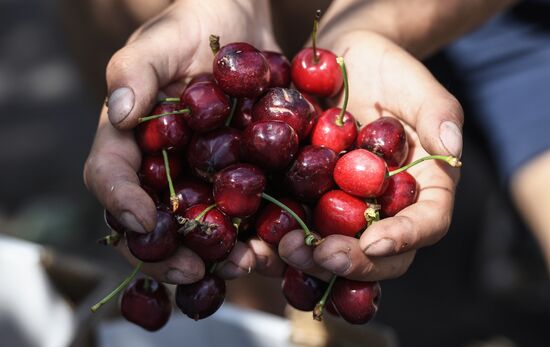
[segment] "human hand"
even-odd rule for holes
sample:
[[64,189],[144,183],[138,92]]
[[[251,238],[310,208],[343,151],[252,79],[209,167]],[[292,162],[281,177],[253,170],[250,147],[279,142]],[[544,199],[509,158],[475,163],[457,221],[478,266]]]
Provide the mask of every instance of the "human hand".
[[[113,56],[107,67],[108,102],[101,112],[99,124],[93,146],[84,168],[84,181],[89,190],[95,194],[101,204],[122,224],[133,231],[144,233],[154,229],[156,222],[156,211],[154,202],[140,186],[137,172],[140,166],[141,156],[132,131],[141,116],[147,115],[157,99],[158,90],[162,90],[167,95],[178,96],[185,86],[183,80],[199,73],[211,71],[213,55],[210,50],[208,38],[210,34],[220,34],[222,44],[237,41],[245,41],[262,50],[279,50],[271,34],[271,22],[268,1],[235,0],[210,1],[189,0],[177,1],[162,13],[145,24],[132,35],[127,44]],[[195,282],[204,276],[204,264],[196,254],[182,247],[174,256],[163,262],[145,265],[142,270],[161,281],[175,284]],[[227,278],[236,277],[246,273],[256,265],[253,252],[244,243],[238,243],[224,265],[219,267],[217,271],[220,276]],[[133,264],[138,260],[131,256],[125,246],[120,246],[121,251]]]
[[[441,86],[423,65],[405,51],[382,36],[364,31],[355,31],[339,37],[335,45],[327,47],[339,55],[343,55],[347,66],[350,86],[350,95],[348,109],[360,123],[365,124],[381,116],[395,116],[405,124],[410,145],[409,162],[430,154],[460,156],[462,149],[462,134],[463,113],[459,102]],[[459,171],[433,161],[429,161],[409,170],[418,182],[419,193],[417,202],[401,211],[396,216],[379,221],[368,227],[359,239],[333,234],[313,250],[305,245],[302,231],[294,231],[284,236],[279,246],[279,254],[288,264],[325,279],[329,279],[332,274],[363,281],[381,280],[400,276],[406,271],[412,262],[417,249],[436,243],[444,236],[450,224],[452,213],[455,189],[459,176]]]

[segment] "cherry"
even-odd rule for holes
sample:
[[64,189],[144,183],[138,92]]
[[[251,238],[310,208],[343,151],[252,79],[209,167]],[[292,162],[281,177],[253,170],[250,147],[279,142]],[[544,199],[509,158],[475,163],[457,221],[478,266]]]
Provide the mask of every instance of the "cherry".
[[254,165],[238,163],[230,166],[222,170],[215,175],[214,182],[213,193],[215,202],[220,210],[232,217],[247,217],[253,215],[258,210],[266,183],[266,179],[262,171]]
[[188,146],[187,155],[188,162],[194,174],[205,180],[210,181],[215,173],[224,168],[239,161],[240,155],[240,150],[241,134],[238,130],[227,127],[222,127],[211,132],[195,135]]
[[129,321],[136,324],[149,331],[156,331],[163,327],[167,322],[171,314],[172,306],[167,288],[163,284],[151,279],[146,279],[142,278],[135,281],[127,287],[121,297],[120,308],[122,316]]
[[334,181],[332,175],[338,156],[332,149],[315,146],[305,146],[301,151],[286,174],[285,181],[293,195],[301,200],[308,201],[318,200],[322,195],[330,190],[334,187]]
[[248,161],[270,171],[274,171],[285,168],[292,161],[298,150],[299,146],[299,142],[297,134],[289,124],[279,121],[259,121],[252,124],[244,131],[241,146],[242,157]]
[[[261,209],[257,215],[256,222],[256,232],[259,238],[271,245],[277,246],[284,235],[293,230],[300,229],[300,226],[296,219],[287,212],[275,204],[270,203]],[[282,198],[280,201],[295,212],[303,221],[306,217],[305,210],[299,203],[287,198]]]
[[142,184],[141,187],[149,196],[157,206],[161,204],[161,202],[158,192],[153,189],[147,186]]
[[345,321],[352,324],[364,324],[370,321],[375,315],[377,311],[381,295],[381,289],[378,282],[363,282],[355,281],[343,278],[338,278],[334,284],[331,295],[332,300],[338,312]]
[[117,233],[122,234],[128,229],[114,217],[109,211],[105,210],[104,211],[104,218],[105,222],[109,228],[111,230]]
[[266,59],[269,66],[270,74],[270,78],[269,87],[277,87],[288,88],[290,85],[290,64],[287,58],[283,54],[275,52],[269,51],[263,51],[262,54]]
[[238,228],[237,239],[240,241],[245,242],[256,236],[256,232],[255,225],[256,215],[252,215],[252,216],[244,218],[233,218],[233,222],[238,224]]
[[380,157],[365,149],[355,149],[342,156],[337,162],[334,171],[334,178],[338,186],[344,191],[350,194],[366,198],[380,196],[383,192],[387,185],[386,178],[388,171],[385,161]]
[[355,237],[358,232],[362,232],[367,226],[367,220],[365,212],[369,206],[365,201],[339,190],[333,190],[323,195],[319,200],[314,210],[313,219],[316,230],[321,236],[325,237],[332,234],[336,234],[345,235],[351,237]]
[[229,217],[216,208],[210,208],[205,204],[196,204],[187,209],[183,215],[187,221],[183,222],[183,235],[183,241],[184,245],[193,251],[205,261],[213,263],[222,261],[227,257],[235,245],[237,237],[237,232]]
[[196,75],[188,82],[188,86],[196,83],[203,82],[215,82],[215,79],[212,73],[204,72]]
[[285,271],[282,286],[283,294],[290,305],[298,310],[307,311],[312,311],[322,296],[327,286],[326,283],[314,277],[308,275],[301,271],[289,266]]
[[242,130],[246,129],[253,121],[252,112],[253,107],[256,101],[255,98],[239,98],[237,100],[236,109],[232,119],[231,118],[230,126],[237,129]]
[[215,82],[204,81],[188,85],[181,96],[181,103],[190,109],[190,115],[186,117],[188,126],[195,131],[200,132],[207,132],[213,130],[222,126],[230,113],[230,103],[229,99]]
[[204,278],[195,283],[180,285],[177,286],[175,297],[176,304],[183,313],[195,320],[203,319],[211,315],[218,310],[224,301],[226,288],[225,281],[212,274],[206,274]]
[[[317,116],[321,115],[323,112],[323,110],[319,102],[316,97],[313,96],[305,93],[302,93],[303,97],[309,101],[311,103],[315,110]],[[316,119],[316,117],[313,118]]]
[[417,197],[417,183],[413,176],[405,171],[392,176],[387,179],[388,183],[386,190],[377,200],[381,207],[380,211],[383,217],[391,217],[395,215],[400,211],[415,202]]
[[399,167],[404,163],[408,155],[409,148],[405,130],[400,121],[392,117],[381,117],[362,128],[357,137],[357,147],[366,149],[379,155],[384,159],[389,166]]
[[302,92],[326,98],[336,96],[342,87],[343,81],[343,76],[336,62],[336,55],[328,50],[316,48],[316,41],[317,29],[321,11],[317,11],[314,22],[312,37],[312,47],[303,49],[293,58],[291,65],[291,74],[292,80],[297,89]]
[[315,117],[315,111],[312,105],[297,90],[281,88],[272,88],[256,103],[253,109],[253,118],[255,121],[266,120],[277,120],[282,121],[290,125],[296,132],[300,141],[307,137],[311,119]]
[[180,244],[178,230],[179,226],[172,214],[161,209],[157,209],[157,222],[154,230],[147,233],[139,233],[128,230],[126,231],[127,245],[131,253],[137,258],[146,262],[156,262],[164,260],[173,255],[177,250]]
[[250,44],[241,42],[236,42],[225,45],[216,53],[213,63],[213,74],[221,89],[226,93],[235,97],[256,97],[262,94],[269,86],[270,73],[269,66],[267,61],[262,53]]
[[[174,214],[179,215],[183,215],[184,211],[191,206],[202,203],[209,205],[213,203],[213,198],[210,185],[202,181],[192,178],[187,177],[176,182],[174,186],[175,193],[178,200],[178,207]],[[171,201],[168,195],[164,200],[168,203]]]
[[[153,154],[144,157],[142,161],[141,167],[139,172],[142,183],[157,191],[162,191],[168,187],[168,178],[166,174],[165,166],[163,156],[159,154]],[[181,160],[178,156],[171,155],[168,160],[171,178],[176,178],[182,170],[182,165]]]

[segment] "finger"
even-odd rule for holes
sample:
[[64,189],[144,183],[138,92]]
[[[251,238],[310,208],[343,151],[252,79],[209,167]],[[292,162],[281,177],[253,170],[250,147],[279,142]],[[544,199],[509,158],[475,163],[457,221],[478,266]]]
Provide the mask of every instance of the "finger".
[[399,277],[406,272],[414,258],[414,251],[388,257],[367,257],[360,247],[357,239],[341,235],[331,235],[326,238],[324,242],[317,246],[313,254],[315,262],[325,270],[339,276],[361,281],[372,281],[388,279]]
[[[164,261],[153,263],[144,263],[142,267],[141,271],[161,282],[173,284],[186,284],[195,282],[203,278],[205,274],[205,267],[203,262],[197,254],[184,247],[180,247],[176,253],[171,257]],[[139,261],[130,252],[125,242],[120,242],[117,248],[134,267]]]
[[100,121],[92,149],[84,167],[84,181],[86,186],[97,198],[102,205],[119,221],[129,229],[141,233],[153,230],[156,224],[156,210],[154,202],[149,196],[139,185],[139,179],[136,173],[140,164],[140,153],[131,132],[121,132],[113,128],[108,120],[104,108]]
[[216,274],[222,278],[227,279],[233,279],[247,275],[256,267],[256,260],[254,252],[245,244],[241,242],[237,242],[227,259],[218,265],[216,269]]
[[331,274],[317,265],[314,260],[312,247],[306,245],[304,241],[305,237],[302,230],[295,230],[286,234],[281,240],[279,244],[279,255],[286,263],[295,268],[318,278],[329,281]]
[[273,248],[263,241],[257,238],[253,238],[248,241],[248,245],[253,252],[255,256],[256,260],[256,266],[255,270],[259,273],[266,276],[273,277],[281,277],[284,271],[285,267],[284,263]]

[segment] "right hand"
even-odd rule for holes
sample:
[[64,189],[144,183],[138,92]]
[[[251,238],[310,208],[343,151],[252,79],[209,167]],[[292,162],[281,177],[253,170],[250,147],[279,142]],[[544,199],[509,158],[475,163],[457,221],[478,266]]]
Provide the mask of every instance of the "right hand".
[[[132,129],[137,125],[139,117],[147,115],[156,101],[159,89],[171,96],[179,96],[184,87],[183,80],[201,72],[211,72],[213,56],[209,46],[209,34],[220,35],[222,45],[237,41],[247,42],[262,50],[279,51],[272,35],[269,2],[262,0],[229,0],[209,1],[187,0],[175,2],[159,15],[140,27],[129,39],[127,45],[114,54],[107,67],[108,103],[102,110],[94,142],[84,169],[84,181],[87,187],[107,210],[129,229],[143,233],[153,230],[156,223],[156,210],[154,202],[140,186],[137,174],[141,160],[140,151],[135,141]],[[190,283],[201,279],[205,272],[204,264],[198,256],[182,246],[175,256],[163,262],[144,265],[143,271],[161,281],[176,284]],[[226,279],[246,274],[257,265],[254,253],[246,244],[238,243],[224,265],[218,268],[218,274]],[[121,250],[131,263],[137,263],[137,259],[132,257],[125,246],[120,246]]]

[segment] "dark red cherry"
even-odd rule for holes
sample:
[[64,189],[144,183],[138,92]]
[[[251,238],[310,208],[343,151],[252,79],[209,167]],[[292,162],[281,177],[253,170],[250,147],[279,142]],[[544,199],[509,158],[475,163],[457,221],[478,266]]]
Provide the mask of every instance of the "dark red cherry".
[[338,312],[345,321],[352,324],[364,324],[370,321],[376,314],[381,296],[381,289],[378,282],[363,282],[355,281],[343,278],[338,278],[335,283],[332,289],[331,296],[333,302]]
[[305,98],[311,103],[315,110],[317,116],[319,116],[323,113],[323,109],[320,104],[316,97],[313,96],[305,93],[302,93],[303,97]]
[[[277,246],[284,235],[289,232],[301,228],[295,218],[275,204],[269,203],[258,212],[256,219],[256,232],[259,238],[271,245]],[[278,199],[294,212],[303,220],[306,218],[305,210],[299,203],[287,198]]]
[[[184,150],[191,137],[191,131],[186,124],[185,120],[186,114],[169,114],[162,117],[149,120],[139,124],[136,128],[136,140],[141,150],[147,153],[158,153],[163,149],[176,151],[180,151]],[[150,114],[155,115],[173,112],[182,108],[179,103],[171,102],[164,102],[157,105]]]
[[170,317],[172,309],[172,305],[167,288],[163,284],[158,282],[153,279],[145,279],[141,278],[133,282],[127,287],[122,295],[120,303],[120,308],[122,316],[127,320],[149,331],[156,331],[162,328],[167,322]]
[[322,297],[327,285],[326,283],[314,277],[308,275],[301,271],[289,266],[285,272],[282,284],[282,288],[283,294],[290,305],[298,310],[307,311],[313,311],[313,310]]
[[188,86],[196,83],[203,82],[215,82],[215,79],[212,73],[203,72],[205,73],[200,73],[196,75],[189,81]]
[[[256,215],[252,215],[252,216],[244,218],[240,218],[240,222],[239,223],[237,239],[240,241],[245,242],[252,238],[256,236],[256,232],[255,225]],[[233,221],[235,222],[235,218]]]
[[198,132],[208,132],[223,126],[230,113],[230,102],[229,98],[220,88],[216,83],[207,81],[203,82],[198,82],[188,86],[180,97],[182,105],[189,108],[191,112],[186,118],[188,126],[192,129]]
[[337,123],[341,110],[340,108],[332,108],[325,111],[317,120],[313,128],[311,135],[311,144],[318,146],[332,148],[337,154],[349,148],[354,144],[357,134],[357,127],[355,118],[348,112],[346,111],[342,120],[343,124],[339,126]]
[[254,98],[239,98],[237,101],[236,109],[230,124],[230,127],[237,129],[242,130],[246,129],[253,121],[252,113],[252,109],[255,103],[256,99]]
[[203,319],[215,313],[224,302],[226,288],[225,281],[212,274],[206,274],[205,277],[197,282],[189,284],[178,285],[176,289],[175,300],[176,304],[181,311],[189,317],[195,320]]
[[333,234],[345,235],[351,237],[355,237],[358,232],[362,232],[367,226],[367,221],[365,215],[365,210],[369,207],[365,201],[339,190],[333,190],[323,195],[320,199],[315,207],[313,217],[314,224],[317,232],[323,237]]
[[152,199],[156,206],[160,205],[161,203],[161,201],[158,192],[154,190],[154,189],[142,184],[141,187],[149,196]]
[[236,42],[225,45],[216,53],[213,63],[213,74],[221,89],[226,93],[235,97],[256,97],[260,95],[268,88],[270,75],[269,66],[267,61],[260,51],[248,43]]
[[381,210],[380,210],[382,217],[390,217],[394,216],[403,209],[413,204],[416,200],[418,192],[417,191],[417,183],[414,177],[407,172],[403,171],[388,178],[388,182],[387,187],[382,195],[377,200],[381,206]]
[[[200,224],[191,229],[184,231],[183,240],[185,246],[193,251],[198,255],[206,262],[213,263],[223,261],[229,254],[235,245],[237,236],[237,232],[229,217],[216,208],[209,211],[198,221]],[[197,204],[187,209],[182,217],[193,221],[207,209],[209,205],[203,204]]]
[[247,217],[253,215],[258,209],[262,199],[261,195],[265,189],[266,179],[263,173],[260,169],[253,165],[240,163],[232,165],[222,170],[215,175],[213,191],[215,203],[220,210],[232,217]]
[[287,58],[283,54],[275,52],[269,51],[263,51],[262,53],[266,59],[269,66],[270,74],[270,78],[269,87],[279,87],[288,88],[290,85],[290,64]]
[[311,201],[319,199],[322,195],[330,190],[334,187],[333,172],[338,157],[336,153],[329,148],[314,146],[307,146],[302,149],[286,174],[285,181],[293,195],[299,199],[305,201]]
[[379,155],[384,159],[389,166],[399,167],[404,163],[408,155],[409,148],[405,130],[400,121],[392,117],[381,117],[362,128],[357,137],[357,147],[366,149]]
[[388,169],[384,160],[380,157],[365,149],[355,149],[342,156],[337,162],[334,171],[334,178],[337,185],[344,191],[350,194],[364,198],[377,197],[383,193],[387,185],[386,177],[388,173]]
[[257,165],[268,171],[274,171],[282,169],[288,166],[295,156],[299,147],[299,142],[297,134],[291,126],[284,122],[278,121],[259,121],[252,124],[244,131],[241,146],[242,159]]
[[343,84],[343,76],[339,66],[336,61],[336,55],[330,51],[323,49],[317,48],[317,61],[314,60],[313,48],[304,48],[293,59],[291,65],[291,77],[294,84],[299,91],[321,97],[327,98],[336,96],[341,89]]
[[[181,216],[188,207],[201,203],[207,204],[209,205],[213,203],[212,189],[210,185],[194,178],[187,177],[179,180],[174,183],[174,188],[178,202],[178,209],[173,213]],[[166,194],[164,200],[166,205],[170,206],[170,198],[169,194]]]
[[157,222],[154,230],[147,233],[139,233],[131,231],[126,231],[127,245],[129,250],[135,257],[145,262],[157,262],[167,259],[175,253],[180,245],[180,241],[178,232],[179,226],[172,214],[166,211],[157,209]]
[[[141,166],[139,174],[143,184],[157,191],[162,191],[168,187],[167,177],[164,163],[163,156],[159,154],[153,154],[144,157]],[[171,178],[174,179],[181,173],[182,169],[181,159],[172,153],[169,157],[169,161]]]
[[188,162],[193,173],[199,177],[207,181],[211,181],[214,174],[224,168],[239,161],[240,155],[241,131],[226,127],[222,127],[211,132],[195,135],[188,146],[187,155]]
[[254,105],[253,112],[253,118],[255,121],[266,120],[278,120],[289,124],[296,132],[300,141],[307,137],[311,119],[315,116],[315,111],[312,105],[297,90],[282,88],[272,88]]

